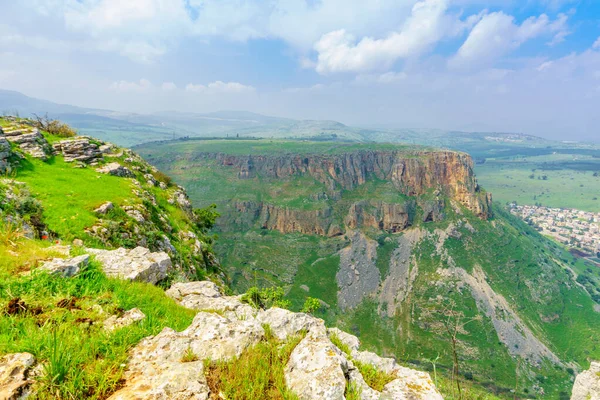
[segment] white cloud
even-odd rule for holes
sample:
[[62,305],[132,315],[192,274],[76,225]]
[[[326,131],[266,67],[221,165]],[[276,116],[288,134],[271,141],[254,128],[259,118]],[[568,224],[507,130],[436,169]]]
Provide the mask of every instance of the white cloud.
[[161,86],[162,90],[167,91],[172,91],[177,89],[177,87],[175,83],[171,82],[164,82]]
[[543,63],[537,67],[537,71],[541,71],[540,72],[548,69],[552,66],[554,62],[552,61],[548,61]]
[[599,49],[600,51],[600,37],[598,37],[598,39],[593,43],[592,48],[593,49]]
[[189,92],[204,93],[209,93],[213,94],[218,93],[244,93],[256,91],[254,87],[246,85],[236,82],[230,82],[216,81],[206,85],[198,84],[194,84],[190,83],[186,85],[185,90]]
[[544,35],[552,34],[559,40],[565,36],[567,17],[562,14],[554,21],[550,21],[547,15],[542,14],[538,17],[533,16],[524,21],[521,25],[515,24],[513,16],[500,12],[495,12],[484,15],[471,31],[469,35],[454,57],[449,62],[449,66],[455,68],[472,68],[492,63],[503,56],[516,49],[528,40]]
[[109,90],[120,92],[136,92],[140,93],[142,92],[146,92],[152,89],[153,87],[152,83],[146,79],[140,79],[140,82],[132,82],[123,80],[114,82],[109,86]]
[[372,83],[381,84],[392,84],[405,81],[408,77],[407,73],[403,72],[395,72],[391,71],[381,74],[362,74],[358,75],[355,79],[355,83],[360,84],[374,84]]
[[286,93],[299,93],[316,92],[320,91],[326,88],[327,87],[323,84],[319,83],[308,87],[297,87],[287,88],[283,90]]
[[371,37],[366,37],[357,42],[353,36],[343,29],[334,31],[325,35],[316,43],[314,48],[318,53],[318,58],[316,70],[321,74],[340,72],[356,72],[388,69],[397,59],[417,56],[441,40],[444,36],[459,33],[464,23],[446,14],[448,0],[423,0],[416,3],[413,8],[410,16],[405,22],[401,30],[393,33],[382,39],[375,39]]

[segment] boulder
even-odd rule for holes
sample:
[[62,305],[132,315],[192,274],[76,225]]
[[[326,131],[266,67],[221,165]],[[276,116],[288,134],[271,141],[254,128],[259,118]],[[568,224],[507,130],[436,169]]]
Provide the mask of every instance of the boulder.
[[[226,360],[239,356],[243,351],[259,342],[264,335],[264,331],[260,324],[253,319],[244,320],[230,319],[213,313],[199,312],[186,330],[179,332],[166,328],[156,336],[144,339],[132,349],[128,370],[124,373],[125,382],[124,387],[111,396],[111,400],[138,399],[208,399],[209,391],[204,374],[203,360]],[[195,355],[198,361],[185,362],[185,357],[190,351]]]
[[366,382],[358,369],[354,365],[350,360],[348,363],[348,385],[354,386],[354,389],[360,393],[360,400],[380,400],[381,395],[382,394],[368,386]]
[[320,328],[313,328],[292,352],[285,370],[285,378],[287,386],[302,400],[322,399],[335,400],[343,400],[346,387],[346,375],[348,371],[348,361],[340,350],[327,338],[326,331]]
[[87,164],[94,164],[101,160],[104,155],[97,144],[90,142],[90,139],[85,137],[77,137],[77,138],[65,140],[53,144],[54,151],[63,155],[65,162],[73,162],[78,161]]
[[89,262],[90,256],[86,254],[79,256],[65,259],[59,258],[55,258],[51,261],[45,262],[40,268],[40,270],[47,271],[53,275],[60,275],[64,277],[71,277],[78,273],[81,269],[83,267]]
[[443,400],[443,398],[437,390],[428,373],[414,370],[404,367],[400,367],[395,374],[397,378],[385,386],[381,396],[381,400],[395,400],[399,399],[424,400]]
[[172,298],[177,302],[184,307],[196,310],[207,310],[220,312],[229,318],[240,318],[244,319],[253,317],[256,310],[249,305],[241,302],[239,296],[223,296],[221,292],[215,283],[208,281],[195,281],[197,282],[177,283],[173,285],[166,291],[166,295]]
[[600,362],[591,362],[590,369],[582,372],[576,377],[572,391],[571,400],[600,400]]
[[133,249],[120,248],[115,250],[87,249],[88,253],[95,255],[96,259],[102,263],[105,274],[110,277],[116,277],[128,280],[146,282],[154,284],[166,277],[168,272],[172,269],[172,263],[170,257],[164,252],[152,252],[148,249],[143,247],[137,247]]
[[146,316],[142,311],[137,308],[132,309],[127,311],[120,317],[114,315],[108,318],[103,322],[103,326],[106,331],[111,331],[125,327],[131,325],[136,322],[143,320]]
[[116,162],[112,162],[105,165],[97,169],[98,172],[115,176],[122,177],[134,177],[133,172],[127,168]]
[[109,201],[104,203],[93,211],[96,213],[101,214],[105,214],[109,211],[113,209],[114,209],[114,204],[111,202]]
[[260,323],[269,325],[274,336],[280,340],[284,340],[288,338],[288,336],[297,334],[302,331],[307,331],[314,327],[318,327],[323,331],[325,327],[323,320],[311,316],[303,313],[296,313],[280,308],[274,307],[266,310],[262,310],[257,314],[256,318]]
[[10,169],[10,160],[9,160],[11,153],[11,148],[10,144],[6,138],[2,134],[0,130],[0,173],[3,173]]
[[29,353],[15,353],[8,354],[0,358],[0,399],[5,400],[17,400],[27,398],[30,393],[31,384],[33,383],[29,376],[32,368],[35,362],[35,357]]

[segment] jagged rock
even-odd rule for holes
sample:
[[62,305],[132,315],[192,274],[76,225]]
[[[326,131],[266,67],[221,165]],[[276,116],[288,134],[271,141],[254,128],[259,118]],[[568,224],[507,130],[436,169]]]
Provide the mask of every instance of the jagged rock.
[[148,249],[143,247],[137,247],[130,250],[123,248],[115,250],[86,249],[89,253],[95,255],[96,259],[103,264],[103,269],[106,275],[110,277],[118,277],[124,279],[135,281],[141,281],[155,284],[166,277],[172,266],[170,257],[165,252],[152,252]]
[[125,206],[127,207],[123,207],[123,208],[127,214],[129,216],[135,220],[140,223],[144,223],[146,220],[144,216],[141,211],[137,209],[132,206]]
[[53,275],[60,275],[64,277],[71,277],[78,273],[81,269],[83,267],[89,262],[90,256],[86,254],[77,257],[65,259],[55,258],[51,261],[45,262],[40,268],[40,270],[47,271]]
[[600,362],[591,362],[590,369],[582,372],[576,377],[572,391],[571,400],[600,400]]
[[322,399],[335,400],[343,400],[346,386],[346,375],[348,371],[348,363],[342,352],[329,341],[325,329],[318,327],[310,330],[306,336],[296,347],[292,352],[285,370],[285,378],[287,386],[302,400]]
[[353,359],[364,364],[370,364],[378,370],[394,376],[397,378],[385,386],[381,396],[382,400],[408,399],[423,400],[444,400],[436,388],[428,373],[415,370],[398,365],[393,358],[383,358],[374,353],[366,351],[353,351],[352,354]]
[[152,174],[144,174],[144,178],[146,179],[147,184],[153,186],[157,186],[158,184],[158,183]]
[[192,206],[185,191],[184,192],[183,188],[179,188],[179,190],[175,191],[171,197],[168,201],[171,204],[178,204],[182,209],[187,210],[191,210]]
[[114,146],[110,144],[104,144],[98,147],[99,151],[103,154],[108,154],[112,153]]
[[253,317],[256,311],[250,306],[241,302],[238,296],[223,296],[221,292],[215,283],[208,281],[196,281],[198,282],[177,283],[173,285],[165,292],[167,296],[171,297],[184,307],[196,310],[209,310],[222,312],[227,317],[232,319],[239,318],[243,319]]
[[87,164],[92,164],[97,162],[102,159],[103,155],[97,144],[91,142],[89,138],[83,137],[76,137],[78,138],[63,140],[54,144],[53,145],[54,151],[63,155],[65,162],[81,162]]
[[110,317],[103,322],[103,326],[106,331],[111,331],[125,327],[142,320],[146,317],[142,311],[137,308],[132,309],[127,311],[120,317],[114,315]]
[[381,395],[381,400],[395,400],[399,399],[424,400],[444,400],[437,390],[428,373],[414,370],[400,366],[395,372],[396,379],[386,385]]
[[168,188],[167,184],[161,181],[159,183],[159,187],[164,190],[166,190]]
[[104,214],[113,209],[114,209],[114,205],[112,202],[108,201],[109,202],[106,202],[94,210],[95,213]]
[[134,177],[134,174],[127,168],[116,162],[112,162],[107,164],[102,167],[97,169],[98,172],[115,176],[122,177]]
[[266,310],[262,310],[257,314],[256,319],[258,321],[262,324],[268,324],[273,332],[274,336],[281,340],[285,340],[288,336],[297,334],[302,331],[307,331],[314,327],[319,327],[322,331],[325,327],[323,320],[311,316],[303,313],[296,313],[280,308],[274,307]]
[[0,129],[0,173],[3,173],[10,169],[9,158],[11,154],[11,147],[9,142],[3,135],[1,128]]
[[37,128],[17,126],[3,127],[3,132],[7,140],[18,145],[22,151],[36,158],[47,160],[50,150],[50,146],[49,144]]
[[0,358],[0,399],[5,400],[18,400],[27,398],[30,393],[30,387],[33,382],[29,377],[30,371],[35,362],[35,357],[29,353],[15,353],[8,354]]
[[[230,319],[213,313],[199,312],[189,327],[180,333],[166,327],[159,335],[145,339],[132,349],[129,365],[124,377],[126,381],[124,387],[109,398],[113,400],[138,399],[208,399],[209,390],[205,379],[202,360],[226,360],[238,356],[249,347],[259,342],[264,335],[264,331],[260,324],[253,319],[244,320]],[[191,351],[200,361],[184,362],[183,356]]]

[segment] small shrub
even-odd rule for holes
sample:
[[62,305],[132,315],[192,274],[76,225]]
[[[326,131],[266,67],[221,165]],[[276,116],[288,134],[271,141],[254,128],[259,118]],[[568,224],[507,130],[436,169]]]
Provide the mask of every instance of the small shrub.
[[362,395],[362,390],[356,383],[352,382],[353,383],[347,383],[344,395],[346,400],[361,400],[362,398],[361,393]]
[[302,309],[302,312],[311,314],[320,309],[321,305],[320,301],[316,298],[308,297],[305,302]]
[[168,175],[162,172],[163,171],[153,171],[151,174],[157,181],[165,183],[168,187],[172,185],[172,178]]
[[77,132],[71,127],[67,124],[57,120],[51,120],[48,116],[40,117],[36,115],[36,119],[35,126],[39,129],[47,132],[53,135],[65,138],[77,136]]
[[256,287],[251,287],[241,298],[242,301],[256,308],[266,309],[272,307],[276,307],[289,309],[291,305],[290,301],[283,298],[285,293],[282,287],[272,287],[260,289]]

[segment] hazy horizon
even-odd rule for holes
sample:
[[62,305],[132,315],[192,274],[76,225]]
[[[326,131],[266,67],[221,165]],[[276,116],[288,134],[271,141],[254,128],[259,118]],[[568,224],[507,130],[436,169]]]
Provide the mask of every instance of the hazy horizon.
[[4,18],[0,26],[0,87],[50,101],[84,107],[146,113],[167,110],[204,113],[222,110],[240,110],[296,119],[333,120],[352,126],[391,126],[403,128],[524,133],[557,140],[598,140],[600,93],[600,3],[589,0],[529,0],[525,2],[490,0],[386,0],[371,4],[355,1],[324,0],[318,1],[203,0],[199,1],[136,0],[125,3],[114,0],[57,1],[45,0],[26,0],[3,5]]

